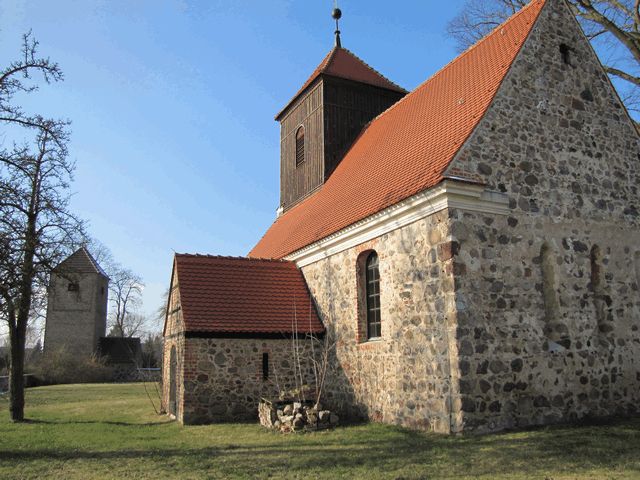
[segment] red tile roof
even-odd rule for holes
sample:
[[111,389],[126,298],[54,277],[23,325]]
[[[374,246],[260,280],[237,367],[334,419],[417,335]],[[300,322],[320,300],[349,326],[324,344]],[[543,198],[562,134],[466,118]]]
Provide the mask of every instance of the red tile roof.
[[288,104],[275,116],[277,120],[288,108],[319,76],[323,74],[355,81],[399,92],[406,93],[406,90],[392,82],[370,66],[354,54],[348,50],[340,47],[334,47],[314,71]]
[[318,191],[279,217],[248,255],[252,257],[281,258],[426,189],[431,188],[443,180],[445,170],[487,110],[512,63],[528,36],[546,0],[534,0],[486,37],[461,55],[412,92],[380,115],[369,124],[347,153],[332,175]]
[[174,266],[177,277],[184,323],[186,332],[253,333],[291,333],[297,317],[299,333],[321,333],[324,328],[318,317],[302,274],[293,262],[246,258],[176,254]]

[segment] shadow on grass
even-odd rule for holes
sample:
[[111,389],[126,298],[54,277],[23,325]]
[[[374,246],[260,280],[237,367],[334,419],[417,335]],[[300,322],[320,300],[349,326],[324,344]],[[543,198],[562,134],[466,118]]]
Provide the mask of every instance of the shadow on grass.
[[94,425],[105,425],[129,427],[148,426],[161,426],[173,423],[175,423],[175,420],[170,420],[153,422],[139,423],[116,421],[105,421],[77,420],[52,420],[30,419],[26,419],[20,423],[31,424],[56,425],[79,425],[83,424]]
[[[188,429],[176,432],[176,446],[169,448],[129,449],[124,445],[118,450],[98,451],[57,448],[0,451],[0,461],[14,461],[135,460],[142,465],[146,460],[161,464],[179,465],[190,470],[213,469],[232,472],[280,472],[284,467],[291,475],[314,471],[328,472],[361,469],[383,472],[430,472],[441,477],[461,475],[483,475],[516,473],[527,476],[557,471],[579,473],[595,468],[616,469],[622,465],[633,471],[640,471],[636,453],[640,448],[639,419],[581,428],[569,427],[550,427],[530,430],[526,432],[498,434],[480,437],[453,437],[422,433],[394,427],[346,428],[327,434],[309,434],[285,437],[258,430],[252,439],[253,445],[224,444],[217,446],[204,446],[197,448],[190,446]],[[144,424],[129,424],[122,422],[59,422],[64,423],[104,423],[133,427]],[[225,439],[215,438],[203,440],[222,443],[235,440],[231,436]],[[58,422],[33,422],[54,424]]]

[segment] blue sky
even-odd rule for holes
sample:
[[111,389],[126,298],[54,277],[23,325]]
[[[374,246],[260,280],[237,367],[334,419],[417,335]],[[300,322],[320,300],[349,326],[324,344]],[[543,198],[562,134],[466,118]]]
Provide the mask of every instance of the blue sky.
[[[332,47],[334,25],[330,15],[334,0],[55,0],[1,0],[0,5],[0,56],[3,66],[19,55],[21,35],[30,30],[40,42],[40,53],[58,62],[65,73],[65,82],[42,87],[40,91],[20,100],[28,111],[72,120],[71,158],[77,162],[72,209],[90,222],[90,233],[112,250],[116,260],[145,277],[144,312],[154,312],[169,281],[173,252],[245,255],[274,220],[279,194],[279,128],[273,117],[288,101]],[[461,8],[464,0],[422,1],[341,0],[343,45],[397,83],[411,91],[456,56],[455,43],[445,33],[446,24]]]
[[[154,311],[169,281],[173,251],[244,256],[274,220],[279,194],[279,129],[273,115],[283,107],[333,45],[332,0],[223,1],[155,0],[120,1],[104,0],[67,1],[1,0],[0,5],[0,56],[4,64],[18,56],[21,33],[31,30],[40,43],[40,53],[60,63],[65,75],[65,82],[44,87],[22,101],[27,110],[72,120],[71,158],[77,162],[72,209],[90,222],[90,233],[110,248],[117,260],[142,275],[146,283],[143,310]],[[454,42],[446,37],[445,24],[461,7],[462,1],[344,1],[339,2],[344,14],[341,24],[344,45],[391,79],[410,90],[456,56]]]

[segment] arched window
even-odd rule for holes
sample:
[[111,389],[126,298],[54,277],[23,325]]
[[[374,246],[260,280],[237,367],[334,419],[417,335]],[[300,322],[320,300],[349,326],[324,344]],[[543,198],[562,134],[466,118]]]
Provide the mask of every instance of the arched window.
[[296,132],[296,146],[295,144],[296,152],[296,166],[298,166],[304,162],[305,158],[305,131],[304,126],[300,126]]
[[366,271],[365,276],[367,315],[367,338],[370,339],[381,337],[380,293],[380,281],[378,257],[376,252],[371,252],[367,257],[365,265]]

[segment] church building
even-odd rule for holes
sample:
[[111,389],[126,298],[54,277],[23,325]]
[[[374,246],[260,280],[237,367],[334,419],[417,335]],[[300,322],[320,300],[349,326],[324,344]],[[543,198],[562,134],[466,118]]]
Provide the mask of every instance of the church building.
[[322,403],[341,415],[444,433],[480,433],[637,411],[640,400],[640,135],[565,0],[535,0],[411,92],[405,91],[342,46],[336,31],[336,45],[276,117],[281,126],[280,203],[276,220],[245,258],[176,254],[164,332],[163,402],[166,410],[185,424],[256,418],[258,401],[294,388],[293,377],[313,383],[314,339],[325,338],[332,347]]

